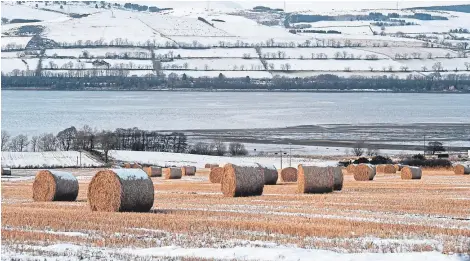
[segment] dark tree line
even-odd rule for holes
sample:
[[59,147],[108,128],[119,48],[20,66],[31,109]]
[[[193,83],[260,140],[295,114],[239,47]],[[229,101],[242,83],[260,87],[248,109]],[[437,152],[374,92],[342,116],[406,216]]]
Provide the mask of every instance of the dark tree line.
[[314,77],[299,78],[277,77],[270,79],[251,79],[247,76],[243,78],[226,78],[222,73],[216,78],[192,78],[183,73],[182,77],[172,73],[165,77],[157,77],[153,75],[141,77],[101,76],[91,77],[49,77],[29,75],[21,76],[1,76],[2,88],[45,88],[57,90],[144,90],[160,88],[204,90],[218,89],[223,90],[317,90],[325,91],[372,90],[385,89],[398,92],[412,92],[451,91],[470,92],[470,75],[458,74],[449,74],[442,77],[438,71],[425,77],[417,77],[410,74],[406,79],[400,79],[396,76],[379,76],[372,78],[359,76],[344,78],[327,74]]

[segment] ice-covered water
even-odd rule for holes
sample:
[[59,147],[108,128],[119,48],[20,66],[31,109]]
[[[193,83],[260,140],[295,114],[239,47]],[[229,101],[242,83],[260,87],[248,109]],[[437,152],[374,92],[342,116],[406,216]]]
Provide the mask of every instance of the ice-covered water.
[[2,91],[2,130],[6,130],[13,134],[23,133],[31,135],[47,132],[55,133],[70,126],[80,127],[86,124],[99,129],[109,129],[135,127],[151,130],[217,129],[282,127],[301,125],[326,124],[407,123],[470,123],[470,94],[464,94],[342,93],[219,92],[157,92],[141,91],[131,92],[51,91]]

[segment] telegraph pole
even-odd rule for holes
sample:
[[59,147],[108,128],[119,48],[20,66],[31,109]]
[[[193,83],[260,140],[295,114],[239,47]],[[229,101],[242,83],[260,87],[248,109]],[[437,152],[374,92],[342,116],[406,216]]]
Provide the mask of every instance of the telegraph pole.
[[292,156],[291,151],[291,143],[289,143],[289,167],[291,167],[291,161],[292,157],[290,156]]
[[423,156],[425,156],[425,152],[426,140],[426,136],[424,133],[423,138]]

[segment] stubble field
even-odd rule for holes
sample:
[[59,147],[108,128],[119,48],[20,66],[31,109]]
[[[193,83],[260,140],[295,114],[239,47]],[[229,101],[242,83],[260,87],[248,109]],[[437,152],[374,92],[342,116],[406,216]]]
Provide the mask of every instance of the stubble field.
[[[265,187],[262,197],[225,198],[220,191],[220,185],[208,182],[208,169],[198,170],[197,175],[179,180],[164,180],[160,178],[152,178],[155,190],[155,201],[151,213],[106,213],[92,212],[87,202],[87,187],[95,170],[72,170],[79,178],[80,191],[77,202],[33,202],[32,197],[32,187],[33,177],[23,177],[16,179],[2,179],[2,260],[27,255],[41,257],[78,256],[117,259],[128,259],[179,258],[197,260],[225,258],[250,260],[271,257],[279,259],[290,259],[284,254],[287,248],[294,258],[296,252],[313,249],[329,250],[338,253],[360,253],[437,252],[447,254],[470,254],[470,175],[458,176],[447,170],[425,170],[421,180],[401,180],[399,174],[378,174],[372,182],[358,182],[346,173],[343,191],[326,194],[309,195],[296,193],[296,183],[283,183]],[[262,248],[266,255],[230,255],[230,248],[236,253],[248,249],[253,253]],[[269,256],[273,249],[284,250]]]

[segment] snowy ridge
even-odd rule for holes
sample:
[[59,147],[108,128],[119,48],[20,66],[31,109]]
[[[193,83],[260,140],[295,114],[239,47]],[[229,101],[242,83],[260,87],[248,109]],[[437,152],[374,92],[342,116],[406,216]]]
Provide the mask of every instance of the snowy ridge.
[[[459,49],[464,42],[470,40],[470,34],[448,32],[460,28],[470,28],[470,14],[455,12],[435,12],[423,10],[396,10],[396,6],[384,2],[372,3],[349,2],[339,5],[335,3],[287,3],[286,9],[289,14],[320,15],[367,15],[371,12],[380,12],[384,14],[397,13],[401,15],[412,15],[416,12],[442,16],[449,20],[421,20],[410,18],[398,18],[413,24],[404,26],[376,26],[373,20],[300,22],[293,22],[287,27],[282,26],[287,14],[283,12],[273,13],[255,12],[250,9],[257,5],[253,2],[188,2],[160,1],[154,4],[160,8],[170,7],[175,9],[158,12],[137,11],[114,5],[104,6],[87,5],[80,2],[63,4],[26,2],[19,5],[14,2],[2,3],[2,17],[8,19],[36,19],[40,22],[2,24],[2,73],[18,75],[20,70],[26,72],[40,70],[43,75],[92,75],[94,70],[128,70],[127,76],[159,76],[158,70],[167,76],[178,77],[217,77],[221,74],[229,78],[239,78],[268,79],[274,76],[289,77],[307,77],[329,74],[345,77],[362,76],[372,78],[384,76],[404,79],[408,77],[425,77],[435,70],[431,67],[439,62],[443,65],[440,72],[468,77],[467,59]],[[38,54],[30,54],[24,49],[31,39],[31,34],[17,34],[25,25],[43,27],[40,36],[55,41],[59,46],[47,48],[42,64],[38,67]],[[336,30],[342,34],[302,32],[292,33],[288,30],[298,25],[309,25],[311,30]],[[437,3],[401,2],[399,7],[431,6]],[[258,5],[284,8],[277,3],[259,2]],[[161,67],[154,65],[151,59],[152,51],[161,63]],[[72,14],[83,14],[82,18],[73,18]],[[132,56],[135,52],[142,53],[138,58]],[[92,63],[97,60],[102,60],[102,64]],[[258,54],[255,47],[261,47]],[[318,60],[318,54],[325,55]],[[82,56],[86,50],[88,57]],[[151,52],[149,46],[155,46]],[[270,26],[262,23],[271,22]]]

